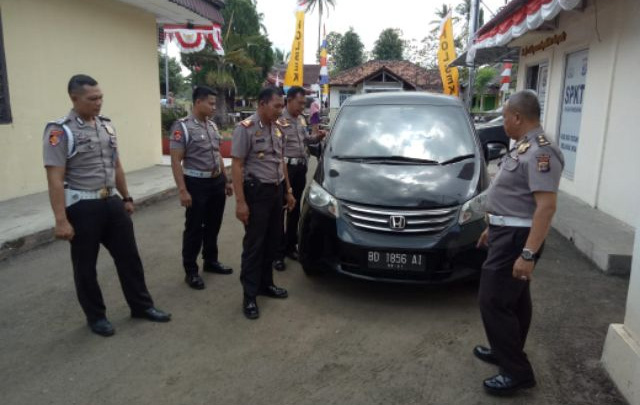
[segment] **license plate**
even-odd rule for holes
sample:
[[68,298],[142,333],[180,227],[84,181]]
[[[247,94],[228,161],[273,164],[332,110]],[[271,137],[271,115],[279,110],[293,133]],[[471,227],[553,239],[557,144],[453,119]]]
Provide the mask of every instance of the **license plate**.
[[374,251],[368,251],[368,268],[374,269],[408,271],[424,271],[426,267],[426,262],[425,255],[421,254],[384,252]]

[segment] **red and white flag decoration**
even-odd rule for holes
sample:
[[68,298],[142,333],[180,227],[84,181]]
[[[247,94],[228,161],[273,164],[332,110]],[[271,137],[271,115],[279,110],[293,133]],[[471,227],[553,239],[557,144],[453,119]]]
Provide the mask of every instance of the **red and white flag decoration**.
[[222,38],[221,27],[218,23],[211,26],[195,26],[188,28],[183,25],[163,25],[166,40],[175,40],[179,48],[182,53],[192,53],[201,51],[205,48],[207,41],[211,44],[215,52],[219,55],[224,55],[224,50],[222,44]]
[[501,74],[501,86],[500,91],[504,92],[508,92],[510,84],[511,79],[511,75],[512,63],[504,63],[503,66],[503,70]]

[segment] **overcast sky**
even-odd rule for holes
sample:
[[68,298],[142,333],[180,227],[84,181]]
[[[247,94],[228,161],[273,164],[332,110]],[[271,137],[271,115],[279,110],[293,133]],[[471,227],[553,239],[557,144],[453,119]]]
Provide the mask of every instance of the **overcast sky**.
[[[345,33],[351,25],[360,37],[365,46],[366,51],[371,51],[376,40],[383,29],[388,28],[398,28],[402,30],[406,41],[414,38],[419,40],[427,36],[431,28],[429,22],[436,19],[434,10],[439,8],[444,4],[456,5],[460,1],[426,0],[398,0],[386,1],[360,0],[335,0],[335,9],[329,9],[328,15],[323,15],[327,33],[334,31]],[[285,49],[289,52],[291,48],[294,33],[295,21],[295,0],[257,0],[258,11],[264,14],[264,24],[268,31],[269,38],[276,47]],[[307,14],[305,21],[305,63],[315,63],[315,51],[317,47],[318,25],[317,7],[312,14]],[[483,0],[484,4],[495,13],[499,8],[505,4],[505,0]],[[490,14],[485,10],[485,22],[490,18]]]
[[[323,16],[327,34],[333,30],[344,34],[351,26],[358,33],[365,46],[365,50],[370,52],[381,31],[386,28],[400,28],[403,32],[403,39],[408,40],[415,39],[419,40],[427,36],[431,27],[428,22],[436,19],[434,10],[438,9],[445,3],[455,6],[459,1],[427,0],[394,0],[386,2],[370,0],[335,0],[336,6]],[[275,47],[282,48],[290,52],[293,39],[295,24],[295,10],[296,0],[257,0],[257,7],[259,12],[264,14],[264,24],[268,32],[269,37]],[[305,15],[305,63],[316,63],[315,54],[317,46],[318,26],[317,7],[313,13]],[[481,5],[485,10],[485,22],[492,17],[488,9],[495,13],[499,8],[505,4],[507,0],[483,0]],[[170,55],[176,57],[180,53],[173,43],[170,47]]]

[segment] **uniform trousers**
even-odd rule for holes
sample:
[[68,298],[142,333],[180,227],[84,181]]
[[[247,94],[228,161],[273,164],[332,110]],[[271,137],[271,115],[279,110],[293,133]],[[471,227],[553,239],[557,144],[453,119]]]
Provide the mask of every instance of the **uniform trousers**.
[[296,246],[298,242],[298,225],[300,216],[301,198],[306,186],[307,164],[302,164],[294,165],[288,164],[287,167],[289,179],[295,200],[296,204],[293,210],[287,212],[285,208],[282,215],[286,216],[286,223],[284,227],[284,236],[281,242],[276,259],[283,260],[285,255],[296,250]]
[[184,268],[187,275],[193,275],[198,273],[197,257],[201,250],[204,263],[214,263],[218,261],[218,252],[217,239],[221,226],[226,202],[225,185],[225,177],[221,175],[215,178],[198,178],[186,176],[184,177],[187,190],[192,198],[192,205],[185,210],[185,228],[183,234],[182,255]]
[[283,185],[281,181],[278,185],[262,183],[254,179],[250,179],[244,182],[244,189],[245,199],[249,209],[249,218],[248,223],[245,227],[245,235],[243,241],[243,249],[241,261],[241,282],[243,286],[245,296],[251,298],[256,297],[260,291],[273,284],[273,273],[272,264],[281,240],[283,229],[282,225]]
[[106,199],[82,200],[70,206],[66,209],[68,219],[75,231],[75,236],[70,242],[72,263],[77,296],[89,323],[105,318],[106,311],[100,287],[97,280],[96,264],[101,243],[108,250],[113,259],[125,298],[132,311],[140,312],[154,306],[146,286],[143,268],[135,240],[133,223],[120,198],[114,196]]
[[479,303],[484,327],[492,352],[501,368],[501,372],[517,380],[528,380],[534,378],[533,370],[524,349],[532,317],[532,305],[530,291],[530,282],[514,278],[512,274],[515,261],[519,258],[530,232],[530,228],[489,226],[489,249],[487,258],[482,267],[479,295]]

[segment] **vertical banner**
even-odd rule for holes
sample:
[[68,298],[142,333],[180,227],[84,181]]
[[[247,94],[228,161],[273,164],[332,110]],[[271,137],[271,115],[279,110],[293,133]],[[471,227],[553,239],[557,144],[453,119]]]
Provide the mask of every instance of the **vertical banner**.
[[456,59],[456,55],[454,43],[451,12],[450,12],[441,23],[440,32],[440,45],[438,51],[438,62],[443,84],[443,93],[445,94],[459,96],[459,75],[457,67],[449,67],[448,65]]
[[298,1],[296,12],[296,18],[295,33],[289,62],[284,80],[284,90],[286,91],[293,86],[303,86],[304,47],[304,25],[306,0],[303,1]]
[[588,50],[578,51],[567,55],[561,114],[560,122],[559,139],[558,143],[564,155],[565,161],[565,167],[563,172],[563,176],[572,180],[574,179],[577,153],[580,135],[580,130],[587,72],[588,68]]
[[320,71],[319,84],[322,86],[321,99],[322,103],[326,102],[329,92],[329,77],[327,63],[327,58],[328,56],[327,51],[326,30],[325,28],[324,36],[321,47],[320,56]]

